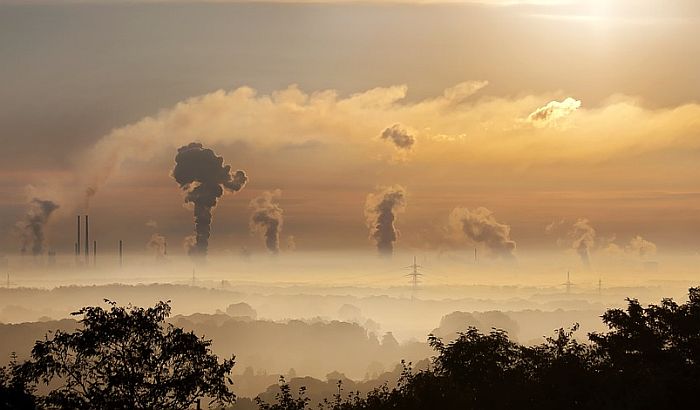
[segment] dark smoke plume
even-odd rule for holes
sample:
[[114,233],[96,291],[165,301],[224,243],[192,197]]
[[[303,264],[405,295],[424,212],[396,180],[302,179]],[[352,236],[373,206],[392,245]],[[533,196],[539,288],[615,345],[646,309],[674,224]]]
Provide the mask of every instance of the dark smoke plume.
[[460,231],[470,240],[483,245],[494,255],[506,259],[513,259],[517,243],[510,238],[510,226],[499,222],[495,218],[493,214],[488,208],[480,207],[472,210],[465,208],[455,208],[450,215],[450,224],[455,228]]
[[395,146],[400,149],[406,150],[410,150],[415,143],[415,137],[409,134],[409,132],[399,124],[394,124],[394,125],[386,129],[381,133],[380,137],[383,139],[392,141]]
[[218,156],[210,149],[205,148],[199,143],[192,143],[179,148],[175,160],[176,165],[172,172],[174,178],[183,190],[187,192],[185,202],[194,203],[195,237],[194,245],[188,251],[190,255],[206,256],[212,221],[212,209],[216,206],[218,198],[224,194],[224,188],[233,192],[241,190],[247,182],[247,177],[244,171],[239,170],[232,174],[230,165],[224,165],[222,157]]
[[387,187],[377,193],[369,194],[366,201],[365,210],[365,214],[370,232],[370,238],[375,240],[378,252],[382,255],[389,256],[393,254],[394,244],[398,238],[399,233],[395,226],[396,214],[404,210],[406,203],[406,191],[402,186],[396,185],[397,186]]
[[37,256],[42,254],[44,250],[44,243],[45,239],[44,228],[50,216],[55,210],[59,208],[59,205],[49,200],[43,200],[35,198],[30,201],[28,209],[22,220],[16,224],[22,233],[22,253],[26,252],[30,248],[33,255]]
[[271,252],[277,254],[280,249],[279,236],[282,229],[283,221],[283,211],[279,205],[273,201],[281,195],[281,190],[276,190],[272,192],[266,191],[260,196],[252,200],[249,205],[253,212],[250,219],[250,227],[252,231],[262,233],[265,239],[266,248]]

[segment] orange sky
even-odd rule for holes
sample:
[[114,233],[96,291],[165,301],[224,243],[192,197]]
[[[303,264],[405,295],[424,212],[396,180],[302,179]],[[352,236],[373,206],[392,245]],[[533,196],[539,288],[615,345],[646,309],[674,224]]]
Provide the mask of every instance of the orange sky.
[[[182,207],[182,193],[169,175],[177,147],[196,140],[211,147],[236,169],[245,169],[251,180],[241,193],[225,196],[216,210],[211,249],[263,248],[259,236],[248,231],[249,201],[266,190],[280,189],[279,205],[284,209],[283,239],[292,234],[300,249],[372,249],[363,212],[367,195],[384,186],[399,184],[406,189],[406,210],[397,215],[398,249],[456,249],[470,247],[470,239],[450,225],[449,214],[456,208],[488,208],[499,225],[506,225],[519,253],[537,249],[561,249],[568,233],[546,234],[545,227],[552,222],[587,219],[596,232],[595,252],[626,248],[637,235],[655,244],[659,252],[698,249],[700,223],[699,156],[700,152],[700,69],[697,22],[700,10],[693,2],[603,2],[499,5],[331,4],[165,4],[26,6],[0,4],[0,45],[10,61],[1,74],[4,78],[1,131],[5,148],[0,159],[1,252],[17,251],[16,225],[31,197],[51,198],[62,206],[49,222],[48,239],[53,247],[70,253],[74,215],[84,207],[83,192],[88,185],[99,189],[90,206],[97,235],[109,241],[128,236],[130,243],[146,243],[155,228],[144,226],[148,220],[158,221],[158,231],[177,244],[192,230],[191,211]],[[380,135],[392,127],[414,144],[403,147]]]

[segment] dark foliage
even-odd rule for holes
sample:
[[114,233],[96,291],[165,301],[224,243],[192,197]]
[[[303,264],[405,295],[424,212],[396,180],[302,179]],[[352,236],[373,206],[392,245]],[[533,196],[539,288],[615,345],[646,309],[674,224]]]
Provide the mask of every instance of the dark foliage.
[[40,408],[121,409],[186,409],[200,397],[208,397],[212,404],[222,405],[232,403],[236,396],[227,388],[231,381],[228,377],[234,364],[233,358],[220,363],[210,349],[211,342],[164,322],[170,313],[170,306],[162,301],[152,308],[120,307],[108,301],[110,308],[86,307],[74,314],[83,316],[79,323],[83,326],[72,333],[58,331],[52,336],[36,342],[31,354],[31,359],[21,364],[14,364],[2,377],[10,382],[2,382],[15,392],[31,393],[33,385],[46,384],[49,393],[34,397]]
[[[437,354],[428,370],[414,372],[404,363],[404,370],[396,388],[381,387],[362,397],[355,392],[342,397],[340,385],[337,396],[320,404],[321,409],[344,410],[367,409],[475,409],[488,410],[522,408],[553,409],[644,409],[685,408],[690,403],[697,403],[696,395],[700,388],[700,288],[690,288],[688,302],[680,305],[669,299],[662,300],[661,304],[642,307],[637,300],[629,299],[627,310],[611,309],[601,317],[610,330],[605,333],[591,333],[587,344],[580,343],[572,337],[578,326],[569,331],[561,329],[539,346],[522,346],[510,340],[504,331],[495,329],[484,335],[472,327],[448,344],[431,334],[428,341]],[[289,386],[282,381],[282,392],[275,406],[259,402],[260,409],[307,409],[307,402],[294,402],[295,407],[285,407],[284,403],[289,401]]]

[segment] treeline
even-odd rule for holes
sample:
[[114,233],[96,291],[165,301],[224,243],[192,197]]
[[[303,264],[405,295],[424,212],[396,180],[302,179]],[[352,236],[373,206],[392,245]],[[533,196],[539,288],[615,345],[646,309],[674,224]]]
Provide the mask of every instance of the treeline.
[[[697,393],[700,386],[700,288],[690,288],[688,303],[680,304],[665,298],[659,305],[641,306],[637,300],[629,299],[627,309],[609,309],[602,318],[609,331],[588,334],[589,343],[581,343],[572,338],[577,326],[567,331],[561,329],[539,346],[524,346],[510,340],[503,330],[494,330],[486,335],[471,327],[448,344],[431,334],[429,343],[436,353],[428,369],[414,372],[407,363],[396,388],[380,387],[365,395],[350,392],[343,395],[341,390],[319,408],[337,410],[370,409],[374,410],[391,409],[641,409],[686,408],[697,405]],[[304,389],[295,395],[283,379],[275,403],[258,402],[263,410],[304,409],[310,406]]]
[[[364,394],[351,391],[353,386],[338,377],[336,393],[316,406],[328,410],[380,409],[502,409],[525,408],[552,409],[643,409],[680,408],[693,405],[700,382],[700,288],[690,288],[688,302],[680,304],[665,298],[660,304],[643,307],[636,299],[628,299],[626,309],[610,309],[602,316],[608,331],[588,334],[588,343],[578,342],[573,336],[577,328],[559,331],[539,345],[525,346],[511,340],[504,330],[495,329],[486,334],[469,327],[450,342],[431,335],[427,341],[436,353],[429,365],[418,370],[405,362],[397,386],[379,386]],[[119,307],[112,303],[109,308],[89,307],[79,311],[81,327],[73,332],[59,331],[36,343],[29,360],[12,362],[9,367],[0,369],[0,408],[16,409],[51,408],[111,409],[116,408],[145,409],[158,408],[187,409],[200,399],[216,408],[231,407],[235,401],[230,377],[234,357],[221,361],[211,351],[211,342],[166,322],[171,308],[164,302],[151,308]],[[294,389],[282,378],[273,399],[270,392],[256,400],[258,408],[264,410],[302,410],[312,407],[304,385]]]

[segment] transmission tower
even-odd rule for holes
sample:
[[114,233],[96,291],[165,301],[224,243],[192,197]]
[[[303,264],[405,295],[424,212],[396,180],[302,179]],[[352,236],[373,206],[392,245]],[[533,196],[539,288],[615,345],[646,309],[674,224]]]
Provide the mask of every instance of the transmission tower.
[[413,264],[404,268],[405,269],[410,269],[411,273],[404,275],[409,277],[412,285],[412,291],[411,300],[415,300],[415,295],[420,281],[419,277],[424,275],[418,271],[423,267],[417,264],[415,255],[413,259]]

